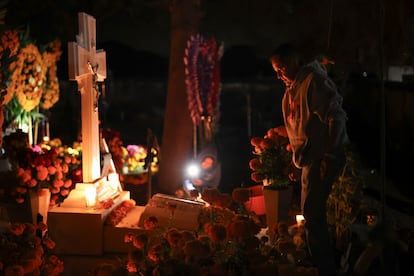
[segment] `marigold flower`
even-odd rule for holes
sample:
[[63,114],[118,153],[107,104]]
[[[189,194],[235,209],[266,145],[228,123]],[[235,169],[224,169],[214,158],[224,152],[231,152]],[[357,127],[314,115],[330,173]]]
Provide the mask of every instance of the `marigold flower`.
[[145,217],[144,224],[144,229],[149,230],[154,229],[158,224],[158,219],[154,216],[150,216],[146,218]]
[[257,172],[253,172],[252,174],[251,172],[251,178],[254,182],[259,183],[263,181],[265,177],[264,176],[264,175]]
[[26,169],[25,171],[24,169],[24,172],[21,179],[22,179],[22,182],[25,183],[29,181],[32,177],[32,174],[30,169]]
[[133,261],[128,261],[126,267],[127,271],[130,273],[137,273],[138,271],[137,264]]
[[54,166],[50,166],[47,168],[50,175],[54,175],[57,171],[56,167]]
[[39,222],[37,225],[37,228],[42,231],[46,231],[48,229],[48,225],[43,222]]
[[63,187],[64,183],[65,182],[61,179],[55,179],[53,182],[53,187],[58,188],[59,188]]
[[[56,187],[53,187],[53,186],[49,188],[52,194],[58,194],[60,192],[60,188]],[[58,197],[58,196],[53,200],[57,201]]]
[[68,188],[70,188],[72,185],[72,180],[70,179],[66,179],[64,182],[64,183],[63,187]]
[[275,142],[271,139],[270,138],[267,138],[263,139],[260,145],[260,147],[264,149],[264,150],[268,150],[274,147],[275,146]]
[[36,226],[30,223],[25,223],[24,231],[24,235],[29,236],[34,236],[36,233]]
[[[71,164],[72,162],[72,158],[70,156],[66,156],[65,155],[64,160],[66,164]],[[75,158],[74,158],[75,160],[77,159]]]
[[235,202],[242,203],[247,202],[250,198],[250,192],[248,189],[244,188],[234,188],[232,192],[232,197]]
[[166,238],[171,247],[177,247],[183,244],[183,238],[181,232],[180,232],[176,229],[173,228],[173,229],[168,230],[168,231],[165,235]]
[[188,242],[187,242],[184,247],[184,252],[186,256],[191,258],[200,259],[207,258],[210,254],[210,248],[200,240],[193,240]]
[[[36,177],[39,181],[43,181],[47,179],[48,175],[50,172],[51,171],[47,168],[41,165],[40,165],[36,167],[36,171],[37,171]],[[52,173],[50,174],[55,174],[53,173]]]
[[64,197],[68,196],[69,194],[69,190],[68,189],[64,189],[60,191],[60,195]]
[[148,236],[145,234],[140,234],[135,236],[134,235],[132,242],[134,247],[142,250],[146,248],[149,239]]
[[208,234],[208,235],[212,241],[217,243],[225,241],[226,237],[226,229],[224,225],[220,224],[213,224],[210,228]]
[[24,225],[26,224],[18,223],[13,223],[7,230],[11,233],[17,236],[19,236],[23,234],[26,226]]
[[17,186],[15,189],[17,193],[22,194],[26,194],[28,190],[26,187],[21,186]]
[[62,171],[57,171],[55,177],[56,178],[60,180],[64,179],[63,178],[63,174]]
[[61,165],[62,171],[64,174],[68,173],[69,169],[69,168],[68,164],[65,163]]
[[27,187],[32,188],[36,187],[38,183],[36,179],[30,179],[28,183],[27,181]]
[[24,276],[25,274],[25,272],[23,266],[19,265],[10,265],[12,266],[7,266],[4,272],[4,275],[7,276]]
[[56,244],[52,239],[48,238],[47,238],[45,239],[44,239],[43,243],[47,248],[51,249],[55,248]]
[[250,160],[249,165],[249,166],[251,170],[258,170],[256,169],[260,168],[261,164],[261,162],[258,158],[254,158]]
[[255,137],[251,138],[250,142],[252,146],[257,147],[259,147],[261,144],[263,140],[263,138],[261,137]]
[[126,233],[124,236],[124,241],[125,243],[129,243],[133,241],[135,236],[134,234],[129,232],[130,233]]

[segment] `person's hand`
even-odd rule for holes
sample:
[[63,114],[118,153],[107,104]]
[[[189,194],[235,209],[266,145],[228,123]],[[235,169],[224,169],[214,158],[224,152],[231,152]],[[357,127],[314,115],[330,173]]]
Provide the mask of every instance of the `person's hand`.
[[201,186],[203,183],[204,182],[200,179],[195,179],[197,180],[193,180],[192,182],[194,186]]

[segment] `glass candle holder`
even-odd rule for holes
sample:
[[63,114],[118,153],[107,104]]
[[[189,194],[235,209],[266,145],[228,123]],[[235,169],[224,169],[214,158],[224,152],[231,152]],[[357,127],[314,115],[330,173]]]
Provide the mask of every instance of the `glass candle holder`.
[[86,206],[87,208],[91,208],[95,207],[96,203],[96,187],[92,186],[91,187],[87,187],[85,190],[85,194]]

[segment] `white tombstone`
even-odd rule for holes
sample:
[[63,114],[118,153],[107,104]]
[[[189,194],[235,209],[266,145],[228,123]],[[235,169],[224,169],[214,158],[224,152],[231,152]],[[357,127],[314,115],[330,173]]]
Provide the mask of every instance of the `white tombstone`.
[[99,127],[98,104],[99,93],[97,87],[97,82],[102,82],[106,77],[106,55],[104,50],[96,50],[96,19],[85,13],[78,13],[79,29],[79,33],[76,37],[77,42],[69,42],[68,47],[69,79],[77,81],[79,90],[81,94],[81,110],[82,132],[82,162],[83,182],[90,183],[101,177],[100,166],[100,142]]

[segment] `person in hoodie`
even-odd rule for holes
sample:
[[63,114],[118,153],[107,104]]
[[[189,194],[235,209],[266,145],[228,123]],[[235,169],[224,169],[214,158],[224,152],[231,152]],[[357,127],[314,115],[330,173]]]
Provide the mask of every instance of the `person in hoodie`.
[[203,148],[197,156],[195,160],[195,164],[199,167],[199,171],[197,175],[191,176],[185,180],[184,189],[188,194],[192,190],[196,190],[200,192],[205,188],[218,188],[220,182],[221,176],[221,165],[218,158],[217,149],[214,144],[209,144]]
[[348,142],[348,138],[346,126],[347,116],[342,106],[342,99],[333,80],[329,77],[323,62],[315,60],[307,64],[303,64],[298,50],[292,44],[286,43],[281,45],[271,54],[270,61],[278,79],[282,80],[286,86],[282,102],[282,110],[284,122],[292,149],[292,159],[295,166],[301,170],[301,208],[305,221],[306,241],[311,261],[317,268],[320,276],[335,275],[337,267],[332,243],[329,232],[326,215],[326,203],[333,183],[337,178],[345,163],[345,157],[344,148]]

